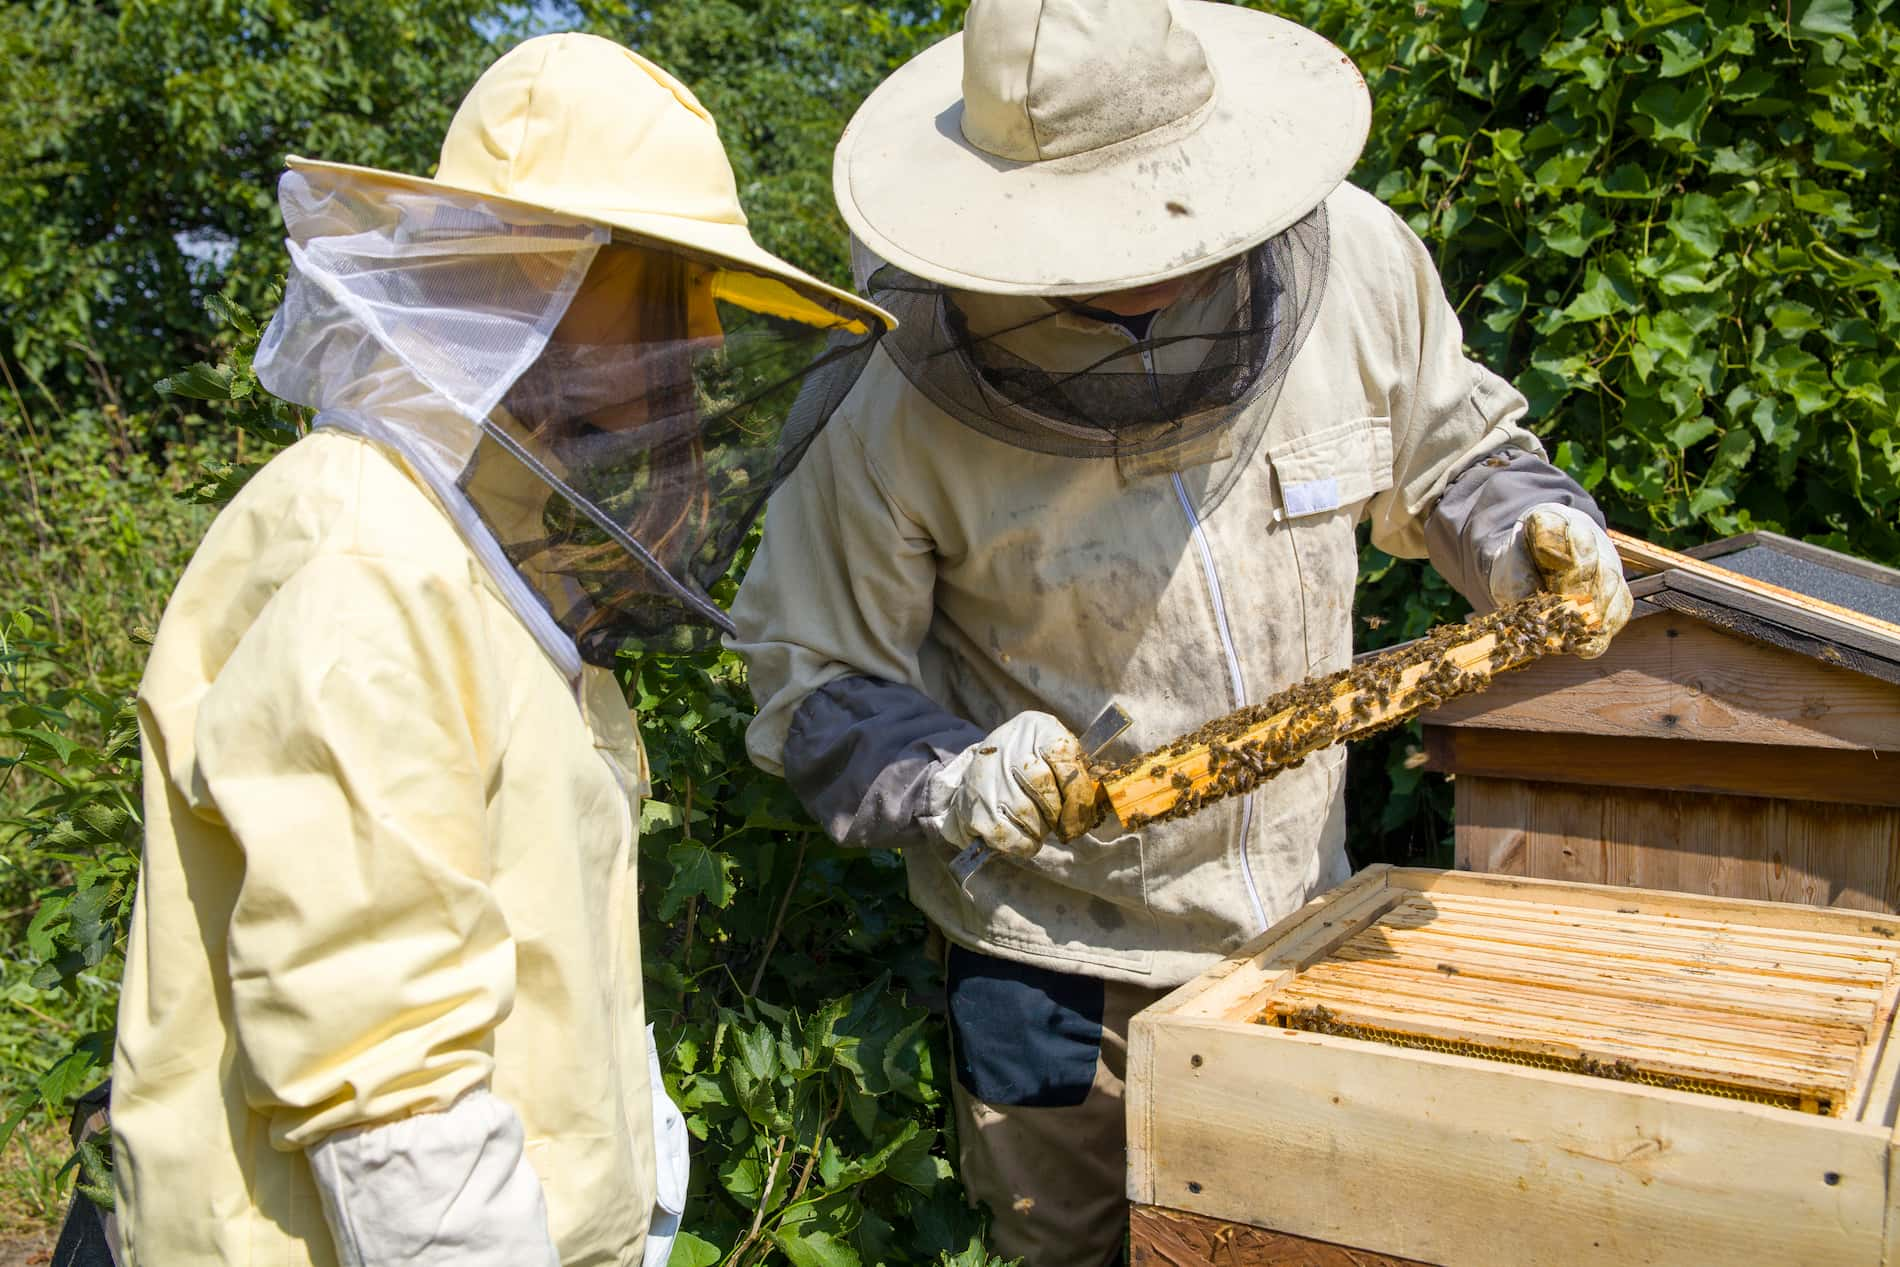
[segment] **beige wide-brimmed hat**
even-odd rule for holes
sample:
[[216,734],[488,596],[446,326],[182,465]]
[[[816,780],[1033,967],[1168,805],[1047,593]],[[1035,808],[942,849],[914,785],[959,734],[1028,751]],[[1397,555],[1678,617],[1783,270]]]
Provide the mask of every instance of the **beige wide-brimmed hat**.
[[[678,246],[827,297],[847,310],[889,327],[895,319],[861,298],[821,281],[758,246],[750,235],[734,176],[712,116],[686,87],[661,67],[612,41],[586,34],[559,33],[526,40],[492,63],[465,97],[449,126],[434,179],[377,169],[291,156],[286,161],[293,170],[344,175],[386,186],[464,194],[604,225],[637,242]],[[754,297],[768,308],[824,326],[839,321],[791,290]]]
[[1084,295],[1164,281],[1249,249],[1308,215],[1343,179],[1364,145],[1370,118],[1370,95],[1350,59],[1324,38],[1292,22],[1230,4],[1187,0],[973,0],[963,33],[936,44],[897,70],[862,103],[836,148],[833,188],[850,229],[872,252],[916,276],[958,289],[999,294]]

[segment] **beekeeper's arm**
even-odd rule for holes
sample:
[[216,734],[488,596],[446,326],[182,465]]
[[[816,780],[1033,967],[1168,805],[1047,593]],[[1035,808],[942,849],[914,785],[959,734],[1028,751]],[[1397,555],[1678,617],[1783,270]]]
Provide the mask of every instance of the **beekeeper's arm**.
[[341,555],[310,562],[273,596],[218,676],[198,711],[197,777],[243,853],[243,877],[227,933],[234,1026],[248,1107],[267,1118],[274,1146],[307,1153],[342,1264],[556,1265],[541,1186],[525,1158],[522,1125],[512,1108],[489,1092],[495,1028],[514,1002],[515,948],[489,883],[494,861],[485,800],[506,735],[485,667],[492,662],[474,581],[379,558]]
[[1591,594],[1603,615],[1603,632],[1590,650],[1599,652],[1629,617],[1630,597],[1600,510],[1585,489],[1546,459],[1540,441],[1520,424],[1528,403],[1507,381],[1464,356],[1461,324],[1444,294],[1434,261],[1424,245],[1397,216],[1381,208],[1371,214],[1383,234],[1392,305],[1392,362],[1386,367],[1393,433],[1393,488],[1376,496],[1369,507],[1372,541],[1391,555],[1425,556],[1481,612],[1540,590]]
[[[917,655],[933,618],[937,560],[930,532],[896,498],[890,473],[879,468],[848,422],[851,408],[903,408],[903,400],[859,400],[840,410],[768,506],[763,541],[731,611],[740,634],[730,644],[745,656],[758,714],[747,733],[754,763],[783,776],[828,833],[844,844],[897,847],[935,838],[958,848],[979,839],[1004,853],[1031,855],[1061,812],[1064,789],[1077,786],[1080,747],[1060,721],[1042,713],[1023,713],[989,732],[948,711],[924,693]],[[883,380],[884,389],[905,393],[892,374]]]

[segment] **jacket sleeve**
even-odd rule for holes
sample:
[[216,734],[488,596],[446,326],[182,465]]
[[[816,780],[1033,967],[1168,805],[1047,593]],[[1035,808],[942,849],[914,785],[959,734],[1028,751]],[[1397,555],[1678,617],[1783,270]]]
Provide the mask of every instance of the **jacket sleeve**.
[[385,559],[325,555],[301,568],[266,604],[212,684],[198,710],[195,778],[243,853],[242,876],[226,942],[241,1076],[251,1108],[268,1118],[275,1146],[300,1149],[335,1131],[447,1108],[465,1092],[486,1085],[492,1070],[492,1031],[513,1005],[515,955],[508,927],[492,891],[486,801],[500,748],[484,619],[472,578],[441,576]]
[[731,610],[738,634],[729,644],[744,656],[758,712],[746,735],[750,756],[762,769],[784,775],[802,802],[834,838],[849,844],[895,846],[921,837],[915,824],[933,767],[983,736],[983,730],[948,712],[924,693],[918,655],[932,619],[936,578],[935,541],[892,494],[892,482],[869,456],[842,410],[818,437],[790,479],[774,493],[767,510],[763,540]]
[[1456,475],[1426,521],[1425,534],[1433,565],[1481,612],[1496,607],[1490,591],[1490,573],[1500,554],[1514,546],[1516,525],[1535,506],[1554,504],[1576,507],[1605,527],[1604,517],[1591,496],[1563,471],[1534,454],[1508,445],[1478,460]]
[[[1443,290],[1434,261],[1424,244],[1395,214],[1381,206],[1355,211],[1354,221],[1387,262],[1391,351],[1385,374],[1393,437],[1393,484],[1368,506],[1373,544],[1402,558],[1429,556],[1437,569],[1475,605],[1492,606],[1483,578],[1521,512],[1542,501],[1554,500],[1596,511],[1588,494],[1547,461],[1540,441],[1521,424],[1528,404],[1511,384],[1464,354],[1462,327]],[[1359,244],[1347,241],[1334,249],[1358,250]],[[1486,462],[1503,453],[1501,464]]]

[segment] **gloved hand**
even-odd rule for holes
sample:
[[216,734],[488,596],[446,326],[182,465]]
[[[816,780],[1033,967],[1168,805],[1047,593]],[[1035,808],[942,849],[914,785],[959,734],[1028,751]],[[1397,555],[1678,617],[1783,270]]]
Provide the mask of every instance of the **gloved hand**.
[[979,841],[998,853],[1027,858],[1039,851],[1043,839],[1064,817],[1065,801],[1094,800],[1094,787],[1078,739],[1054,717],[1040,712],[1024,712],[1008,721],[946,763],[931,779],[929,804],[934,811],[921,819],[957,849]]
[[1577,652],[1585,658],[1599,657],[1630,618],[1633,602],[1615,545],[1601,527],[1583,511],[1562,504],[1548,503],[1530,508],[1514,528],[1511,544],[1495,560],[1488,579],[1492,599],[1501,606],[1541,591],[1591,600],[1601,621],[1596,632]]

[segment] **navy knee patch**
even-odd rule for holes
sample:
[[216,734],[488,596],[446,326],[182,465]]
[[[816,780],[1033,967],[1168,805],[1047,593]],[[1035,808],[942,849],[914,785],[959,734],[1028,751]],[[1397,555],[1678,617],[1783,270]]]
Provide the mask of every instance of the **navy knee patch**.
[[1075,1107],[1084,1102],[1094,1081],[1100,1050],[1105,989],[1100,979],[1052,971],[951,946],[946,967],[948,1001],[958,1081],[971,1095],[988,1104],[1009,1107]]

